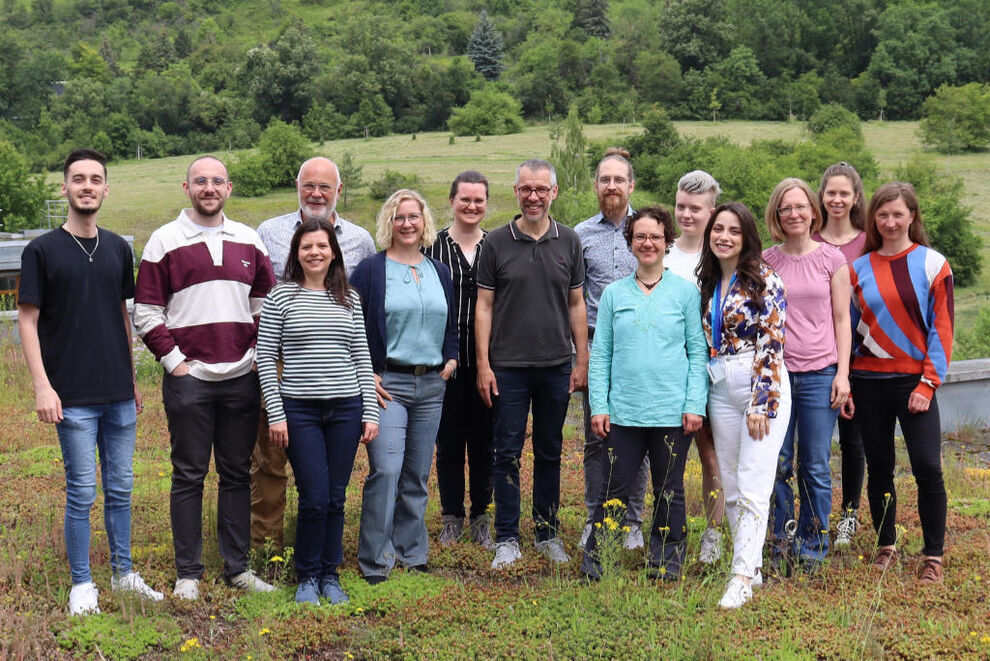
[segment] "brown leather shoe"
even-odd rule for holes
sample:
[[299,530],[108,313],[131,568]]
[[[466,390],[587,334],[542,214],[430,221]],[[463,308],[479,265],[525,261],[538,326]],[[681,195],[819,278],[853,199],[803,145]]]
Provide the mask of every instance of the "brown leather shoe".
[[922,566],[918,581],[923,584],[943,584],[943,567],[941,558],[929,557],[925,557]]
[[895,565],[899,559],[900,553],[895,547],[882,547],[878,549],[875,559],[872,563],[873,567],[881,571],[885,571]]

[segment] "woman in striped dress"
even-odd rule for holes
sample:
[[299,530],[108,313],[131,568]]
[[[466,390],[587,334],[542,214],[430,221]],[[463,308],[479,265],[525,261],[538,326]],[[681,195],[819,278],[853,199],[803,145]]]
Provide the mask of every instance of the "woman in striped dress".
[[[270,441],[284,448],[295,475],[299,498],[295,564],[298,581],[296,602],[318,604],[321,596],[333,604],[349,600],[339,583],[338,567],[342,560],[345,491],[350,477],[358,445],[373,440],[378,434],[378,410],[374,381],[359,295],[348,286],[342,255],[332,226],[325,220],[302,221],[292,239],[283,282],[271,290],[263,305],[257,347],[259,376],[268,414]],[[282,359],[281,376],[276,363]]]

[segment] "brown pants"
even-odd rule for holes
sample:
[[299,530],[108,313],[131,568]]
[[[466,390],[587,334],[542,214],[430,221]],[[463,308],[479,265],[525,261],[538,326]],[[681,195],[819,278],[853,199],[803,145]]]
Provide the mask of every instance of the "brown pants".
[[268,421],[266,411],[262,408],[258,430],[257,442],[252,453],[250,474],[251,506],[251,543],[254,548],[264,547],[266,538],[270,538],[275,547],[280,550],[283,546],[283,517],[286,504],[287,470],[287,459],[284,449],[272,444],[268,437]]

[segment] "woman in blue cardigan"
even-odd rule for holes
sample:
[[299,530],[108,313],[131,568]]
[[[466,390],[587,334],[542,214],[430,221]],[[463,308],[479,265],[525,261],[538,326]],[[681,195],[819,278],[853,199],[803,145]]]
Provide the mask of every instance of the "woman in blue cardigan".
[[384,581],[397,563],[418,571],[427,571],[428,541],[425,519],[428,494],[427,483],[441,414],[446,383],[457,367],[458,350],[450,271],[445,265],[424,255],[420,250],[433,244],[436,233],[434,219],[424,199],[417,192],[403,188],[390,196],[377,216],[376,240],[383,250],[359,263],[350,279],[361,298],[379,405],[380,431],[378,438],[367,445],[370,470],[364,488],[358,554],[359,565],[364,579],[372,585]]

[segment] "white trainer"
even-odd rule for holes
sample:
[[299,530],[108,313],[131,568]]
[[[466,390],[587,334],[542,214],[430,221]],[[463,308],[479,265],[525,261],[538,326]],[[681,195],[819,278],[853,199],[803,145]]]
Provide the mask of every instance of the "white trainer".
[[276,590],[274,586],[261,579],[252,571],[248,570],[232,577],[230,580],[230,585],[236,588],[252,592],[272,592]]
[[115,591],[131,592],[143,598],[155,601],[160,601],[164,599],[163,593],[154,590],[145,583],[137,571],[130,571],[125,574],[111,577],[111,588]]
[[522,557],[517,539],[510,539],[502,542],[499,542],[494,545],[495,553],[493,561],[491,565],[492,569],[503,569],[509,567]]
[[72,586],[69,597],[69,609],[70,615],[81,615],[96,614],[100,613],[98,605],[98,590],[94,583],[92,581],[84,583],[78,584]]
[[191,600],[197,600],[199,597],[199,579],[179,578],[176,582],[173,591],[173,596],[180,599]]
[[761,569],[757,568],[754,575],[751,579],[750,587],[754,588],[761,588],[764,584]]
[[736,576],[732,577],[727,586],[726,590],[719,603],[719,607],[725,609],[738,609],[752,599],[753,594],[752,587]]
[[720,531],[712,527],[708,527],[702,534],[699,555],[699,561],[705,564],[714,564],[720,559],[722,554],[721,541],[722,535]]
[[550,539],[535,542],[535,546],[538,551],[552,562],[558,564],[563,564],[568,563],[571,559],[564,550],[562,542],[559,537],[554,537]]
[[584,549],[591,534],[592,530],[592,523],[587,523],[584,528],[578,545],[579,548]]
[[846,547],[850,545],[858,527],[857,514],[854,509],[844,513],[838,522],[836,527],[837,531],[835,542],[836,547]]
[[640,525],[636,524],[631,524],[629,532],[626,533],[624,544],[624,548],[627,550],[635,550],[644,548],[644,536]]

